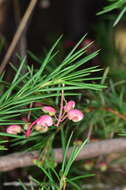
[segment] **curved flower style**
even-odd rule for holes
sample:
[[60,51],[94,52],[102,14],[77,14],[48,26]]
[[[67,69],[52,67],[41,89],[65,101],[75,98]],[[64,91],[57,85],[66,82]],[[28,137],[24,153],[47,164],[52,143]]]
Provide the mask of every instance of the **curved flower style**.
[[71,110],[75,107],[75,101],[71,100],[69,101],[68,102],[64,107],[64,111],[66,112],[69,112]]
[[44,115],[40,117],[32,123],[31,124],[28,128],[26,132],[26,135],[27,137],[30,136],[31,132],[31,129],[35,124],[38,125],[45,127],[48,127],[53,125],[53,121],[51,117],[52,116],[46,115]]
[[83,119],[84,115],[83,114],[80,110],[76,109],[73,109],[69,111],[67,115],[69,120],[72,120],[73,122],[77,122]]
[[49,106],[43,106],[42,109],[43,112],[48,113],[49,113],[50,116],[54,116],[56,113],[56,111],[53,107]]
[[17,134],[21,132],[22,130],[20,125],[10,125],[6,130],[7,133],[12,134]]

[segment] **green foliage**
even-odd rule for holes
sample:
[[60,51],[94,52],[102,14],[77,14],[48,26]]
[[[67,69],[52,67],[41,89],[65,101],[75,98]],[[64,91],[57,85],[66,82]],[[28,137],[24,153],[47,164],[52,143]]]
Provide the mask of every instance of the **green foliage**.
[[105,6],[102,11],[99,12],[98,15],[104,14],[105,13],[110,12],[117,9],[118,11],[119,9],[119,13],[118,16],[117,16],[115,21],[113,25],[113,26],[117,25],[117,24],[122,18],[126,12],[126,0],[109,0],[107,1],[111,4],[106,6]]
[[[37,102],[45,103],[57,106],[59,104],[59,100],[61,96],[61,91],[64,90],[64,97],[68,96],[68,100],[72,96],[78,101],[78,108],[82,110],[85,116],[84,120],[74,125],[69,122],[64,124],[57,129],[53,125],[45,135],[38,132],[33,131],[30,137],[27,138],[23,135],[17,135],[0,132],[0,136],[4,137],[8,137],[11,143],[10,147],[14,148],[18,147],[18,150],[28,151],[37,150],[39,151],[39,158],[33,162],[41,173],[41,179],[36,177],[37,176],[30,177],[30,189],[35,190],[34,185],[31,184],[36,184],[39,190],[64,190],[68,188],[73,189],[81,190],[79,181],[83,180],[83,179],[93,175],[85,173],[79,171],[76,176],[71,172],[73,163],[81,150],[87,142],[86,137],[92,127],[91,137],[102,139],[115,137],[119,134],[123,134],[125,136],[126,104],[125,102],[126,98],[126,90],[124,84],[126,83],[124,74],[124,81],[117,81],[109,79],[108,68],[106,69],[102,78],[96,77],[92,77],[92,74],[101,70],[98,66],[95,66],[86,68],[86,63],[98,55],[99,51],[94,52],[87,56],[87,48],[92,45],[90,44],[80,49],[78,48],[85,37],[81,39],[78,43],[62,61],[56,59],[59,54],[57,47],[60,41],[61,36],[55,43],[47,54],[44,59],[40,59],[30,52],[29,54],[34,61],[38,63],[40,67],[36,69],[32,66],[27,66],[25,58],[19,58],[19,65],[18,69],[12,65],[11,65],[15,73],[16,73],[13,79],[10,83],[4,80],[4,73],[0,78],[0,118],[1,126],[13,124],[23,124],[25,123],[21,120],[23,116],[27,116],[30,111],[32,112],[31,116],[31,120],[34,120],[40,116],[41,112],[41,108],[37,107],[30,107],[31,104]],[[103,14],[118,9],[119,14],[114,23],[114,26],[121,20],[126,11],[126,0],[108,0],[110,4],[97,14]],[[55,146],[61,147],[63,152],[63,160],[61,165],[56,165],[53,150]],[[107,40],[107,31],[104,35],[104,26],[103,26],[99,36],[101,41],[106,44],[109,55],[111,47],[108,47]],[[82,139],[82,144],[78,146],[73,144],[74,140]],[[21,187],[25,190],[29,189],[23,182],[19,181]],[[67,160],[67,153],[72,145],[73,148]],[[4,146],[0,145],[0,151],[1,150],[7,150]],[[123,75],[122,72],[118,72],[116,78]],[[4,46],[1,42],[0,52]],[[108,84],[106,89],[104,85],[105,81]],[[7,143],[5,141],[0,141],[0,144]],[[22,73],[24,67],[26,72]]]
[[0,151],[5,150],[7,150],[7,147],[6,149],[4,145],[1,145],[1,144],[7,143],[5,142],[9,142],[5,140],[0,140],[0,147]]
[[[86,56],[82,57],[86,51],[87,46],[78,50],[77,49],[83,39],[82,39],[78,43],[62,62],[58,66],[53,68],[50,74],[46,70],[49,64],[50,65],[52,60],[56,55],[55,48],[59,42],[60,38],[59,38],[50,50],[43,62],[42,62],[40,67],[37,71],[31,67],[27,66],[27,72],[24,74],[21,73],[24,65],[26,66],[25,62],[25,58],[21,59],[20,65],[18,69],[14,68],[16,72],[16,74],[11,83],[5,83],[1,76],[0,83],[1,85],[5,84],[4,90],[1,92],[0,103],[0,119],[1,125],[13,124],[15,118],[20,116],[31,110],[35,111],[41,108],[28,108],[28,105],[34,102],[44,101],[46,99],[52,98],[61,95],[61,90],[65,90],[65,95],[77,95],[78,93],[71,92],[71,90],[89,89],[96,90],[100,90],[104,87],[102,85],[86,82],[88,81],[97,80],[100,78],[94,77],[95,78],[90,77],[90,74],[101,70],[95,66],[88,68],[82,68],[83,65],[88,61],[94,58],[98,53],[98,51]],[[17,121],[17,123],[21,123],[21,121]]]
[[[71,188],[73,188],[79,190],[81,189],[77,183],[78,180],[83,179],[92,175],[87,174],[75,177],[70,177],[69,172],[74,161],[81,150],[85,145],[87,142],[87,140],[84,141],[80,146],[74,145],[70,155],[69,158],[67,157],[68,149],[70,146],[71,141],[73,134],[71,134],[66,144],[64,144],[65,137],[63,131],[62,129],[62,131],[61,140],[64,145],[63,144],[64,150],[63,157],[63,161],[61,165],[61,168],[58,172],[55,165],[55,167],[54,167],[49,163],[47,158],[45,161],[47,163],[43,165],[41,162],[37,161],[35,163],[38,168],[40,168],[40,169],[44,175],[45,176],[43,181],[40,181],[32,177],[31,180],[33,182],[39,186],[37,187],[41,190],[41,189],[46,190],[46,189],[51,190],[65,190],[68,186]],[[26,186],[21,182],[21,187],[25,190],[27,190]],[[33,186],[32,188],[34,189]]]
[[[98,93],[97,92],[85,94],[85,99],[87,99],[89,95],[91,98],[89,99],[87,104],[80,106],[80,109],[85,113],[85,117],[84,121],[81,122],[80,126],[77,130],[76,137],[76,139],[82,138],[83,140],[84,134],[82,137],[82,131],[86,130],[87,128],[88,130],[91,125],[93,127],[92,136],[92,138],[96,138],[105,139],[112,137],[118,136],[119,133],[124,133],[125,131],[126,111],[125,106],[126,108],[126,102],[125,104],[126,96],[126,90],[125,85],[126,81],[119,81],[115,82],[110,79],[108,81],[108,88],[105,89]],[[102,81],[103,83],[105,79],[104,76]],[[108,71],[105,72],[106,76]]]
[[[10,83],[4,81],[4,76],[1,76],[0,81],[1,88],[0,105],[0,119],[1,125],[20,124],[24,124],[21,118],[29,113],[29,111],[32,111],[32,119],[37,119],[40,115],[40,108],[36,107],[30,107],[31,103],[38,102],[43,102],[47,101],[52,100],[53,105],[57,97],[61,97],[61,91],[64,91],[64,96],[77,96],[81,95],[81,90],[91,90],[99,91],[105,87],[103,84],[96,84],[102,79],[99,77],[95,77],[89,76],[93,73],[100,71],[101,69],[96,66],[85,68],[84,64],[92,59],[98,55],[98,51],[94,52],[89,55],[86,54],[86,50],[91,44],[88,45],[80,49],[78,48],[81,43],[85,37],[78,42],[78,43],[64,59],[59,63],[52,67],[52,62],[55,58],[57,56],[57,52],[56,48],[61,38],[58,39],[47,54],[44,60],[40,60],[34,55],[30,53],[31,57],[35,60],[40,64],[39,70],[29,66],[26,67],[25,58],[19,58],[20,65],[18,69],[11,65],[15,72],[16,73],[13,79]],[[34,162],[37,167],[41,169],[45,176],[42,182],[32,179],[36,183],[40,185],[40,189],[61,190],[65,189],[66,185],[68,184],[75,189],[80,189],[80,187],[74,182],[90,175],[83,175],[76,177],[70,177],[69,172],[73,163],[80,151],[84,146],[87,141],[86,139],[80,146],[74,145],[68,160],[67,157],[67,153],[69,148],[72,143],[72,136],[71,131],[68,135],[68,141],[62,125],[55,132],[53,125],[47,135],[43,135],[38,132],[33,132],[29,138],[27,138],[23,135],[8,134],[1,131],[0,136],[5,136],[12,140],[12,146],[18,146],[18,148],[27,143],[27,147],[23,146],[25,151],[38,150],[40,155],[39,159]],[[62,165],[60,171],[58,171],[55,165],[55,161],[53,157],[53,145],[56,135],[61,132],[61,142],[64,154]],[[20,181],[21,187],[26,190],[27,189],[24,184]],[[22,74],[22,71],[25,66],[26,72]],[[43,161],[40,159],[43,154],[45,157]],[[35,188],[31,186],[31,190]],[[5,147],[0,147],[3,149]],[[59,104],[59,100],[57,103]]]

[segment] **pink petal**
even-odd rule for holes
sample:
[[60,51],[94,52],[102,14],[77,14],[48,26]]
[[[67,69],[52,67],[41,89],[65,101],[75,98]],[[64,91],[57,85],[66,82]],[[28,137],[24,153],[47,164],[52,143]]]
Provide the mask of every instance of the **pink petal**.
[[77,122],[83,119],[84,115],[83,114],[80,110],[76,109],[73,109],[69,111],[67,115],[69,120],[71,120],[75,122]]
[[30,136],[32,127],[36,124],[36,125],[40,125],[44,127],[52,126],[53,125],[53,121],[51,117],[48,115],[44,115],[40,117],[30,124],[26,132],[26,137]]
[[52,126],[53,125],[53,121],[51,117],[48,115],[44,115],[42,116],[37,120],[36,124],[44,126]]
[[46,113],[50,113],[48,114],[52,116],[56,114],[56,111],[53,107],[49,106],[43,106],[42,108],[42,112],[43,111]]
[[75,106],[75,101],[71,100],[64,106],[64,111],[67,112],[68,112],[74,108]]
[[10,125],[6,130],[7,133],[12,134],[17,134],[21,132],[21,130],[22,130],[20,125]]

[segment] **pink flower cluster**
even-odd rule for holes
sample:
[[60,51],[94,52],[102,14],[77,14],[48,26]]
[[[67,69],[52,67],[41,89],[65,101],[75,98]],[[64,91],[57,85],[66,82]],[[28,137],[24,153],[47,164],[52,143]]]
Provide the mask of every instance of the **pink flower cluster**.
[[67,114],[68,119],[74,121],[72,122],[77,122],[83,119],[84,115],[83,114],[80,110],[76,109],[74,109],[75,105],[75,102],[73,100],[69,101],[64,107],[64,110]]
[[[77,122],[83,119],[84,115],[83,114],[80,110],[76,109],[74,109],[75,105],[75,102],[72,100],[71,100],[67,102],[65,106],[61,106],[60,111],[60,113],[59,113],[57,118],[56,113],[57,113],[56,109],[50,106],[43,106],[42,109],[43,112],[47,114],[41,116],[31,123],[26,130],[26,134],[25,132],[26,137],[30,136],[32,128],[34,125],[34,129],[40,132],[46,132],[48,131],[48,127],[52,126],[56,126],[57,127],[66,119],[72,120],[73,122]],[[22,132],[22,130],[21,126],[17,125],[12,125],[7,128],[7,133],[13,134],[17,134],[21,132]]]

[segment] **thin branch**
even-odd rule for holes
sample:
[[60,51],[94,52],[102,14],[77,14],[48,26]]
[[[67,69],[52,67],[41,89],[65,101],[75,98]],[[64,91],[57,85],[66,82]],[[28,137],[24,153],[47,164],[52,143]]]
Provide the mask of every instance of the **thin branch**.
[[[83,189],[88,189],[86,190],[90,189],[88,190],[92,189],[91,190],[95,188],[96,189],[102,189],[111,190],[109,189],[116,190],[124,190],[123,185],[122,186],[120,185],[121,186],[113,185],[115,186],[108,184],[100,183],[94,184],[95,183],[91,184],[86,184],[82,185]],[[7,186],[20,187],[21,186],[20,182],[14,181],[10,182],[5,182],[4,181],[3,186]],[[33,183],[27,182],[23,182],[24,185],[28,187],[31,187],[31,185],[34,187],[39,187],[39,185],[35,183],[31,182]]]
[[[114,115],[115,115],[120,118],[126,121],[126,115],[121,113],[116,110],[112,109],[114,108],[104,107],[102,107],[98,109],[102,110],[112,113]],[[90,110],[93,111],[91,110],[96,110],[96,108],[94,107],[89,107]]]
[[31,0],[31,2],[30,2],[28,7],[23,17],[17,30],[10,45],[6,54],[4,58],[0,67],[0,74],[1,74],[9,61],[10,57],[12,56],[13,52],[15,49],[17,44],[20,39],[25,28],[27,24],[34,9],[38,0]]
[[[85,146],[81,151],[76,159],[77,160],[81,160],[95,157],[112,153],[117,152],[125,152],[126,150],[126,139],[124,138],[117,138],[119,139],[102,140],[104,141],[94,142],[90,143],[86,145]],[[1,156],[0,159],[0,171],[7,171],[22,167],[25,167],[34,165],[33,161],[38,158],[39,155],[37,151],[32,151],[34,152],[22,153],[15,153],[5,156]],[[55,148],[54,151],[55,160],[57,163],[61,163],[63,159],[62,150],[61,148]],[[72,150],[72,146],[68,151],[67,155],[68,159],[70,155]]]
[[[63,108],[64,98],[64,91],[62,89],[61,94],[61,99],[60,108],[60,112],[58,118],[57,124],[54,126],[57,126],[58,127],[61,121],[62,116],[63,112]],[[63,86],[64,88],[64,83]]]
[[[9,186],[20,187],[21,185],[21,183],[16,181],[12,181],[14,182],[6,182],[2,184],[5,186]],[[38,187],[38,185],[37,184],[32,182],[33,183],[29,182],[24,182],[23,184],[28,187],[31,187],[31,185],[34,187]]]
[[93,126],[92,121],[89,126],[88,135],[87,133],[87,138],[90,139],[92,134]]
[[[20,39],[18,45],[19,51],[19,55],[22,57],[27,57],[26,54],[27,44],[26,35],[28,27],[28,23],[25,27],[24,31],[23,31]],[[15,19],[16,26],[18,26],[21,20],[21,11],[20,2],[16,0],[13,0],[14,15]]]
[[119,112],[118,111],[111,108],[105,108],[103,109],[109,112],[110,112],[120,118],[124,120],[126,120],[126,115],[123,114]]

